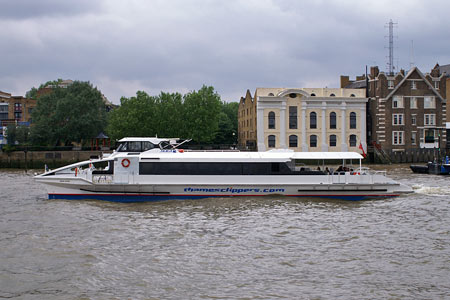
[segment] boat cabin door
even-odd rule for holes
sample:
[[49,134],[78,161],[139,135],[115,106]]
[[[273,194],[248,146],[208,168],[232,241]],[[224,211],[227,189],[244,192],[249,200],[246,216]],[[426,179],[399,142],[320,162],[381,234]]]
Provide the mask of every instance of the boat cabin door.
[[139,157],[127,156],[129,157],[121,157],[115,158],[114,163],[114,183],[123,183],[127,184],[128,183],[133,184],[135,180],[134,179],[139,173]]

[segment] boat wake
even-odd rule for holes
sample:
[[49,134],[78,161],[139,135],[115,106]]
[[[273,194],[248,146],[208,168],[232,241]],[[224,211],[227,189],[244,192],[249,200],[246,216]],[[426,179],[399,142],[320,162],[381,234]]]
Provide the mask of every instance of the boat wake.
[[450,189],[449,187],[429,186],[417,185],[412,186],[412,187],[415,193],[428,195],[431,196],[446,196],[450,195]]

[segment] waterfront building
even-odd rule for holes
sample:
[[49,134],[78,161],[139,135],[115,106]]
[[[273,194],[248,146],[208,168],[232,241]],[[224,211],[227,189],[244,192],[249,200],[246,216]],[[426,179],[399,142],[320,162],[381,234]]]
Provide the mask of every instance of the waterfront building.
[[[445,65],[439,66],[439,70],[440,72],[445,78],[446,85],[445,90],[446,107],[450,107],[450,102],[449,104],[450,98],[450,64]],[[450,110],[448,109],[447,108],[446,115],[446,129],[447,137],[450,136]],[[450,142],[448,138],[447,141],[447,148],[450,148]]]
[[437,67],[432,69],[430,73],[424,74],[415,66],[405,74],[403,70],[394,74],[389,74],[379,71],[378,67],[371,67],[368,82],[368,86],[370,123],[368,137],[384,149],[395,151],[402,151],[413,148],[436,148],[445,147],[446,141],[446,133],[445,129],[446,119],[446,102],[445,98],[446,80]]
[[[3,92],[0,91],[0,102],[1,106],[0,111],[0,120],[2,126],[6,126],[10,124],[14,124],[23,125],[29,126],[32,121],[31,113],[36,105],[36,100],[27,98],[20,96],[13,96],[9,93]],[[5,111],[7,106],[7,114]]]
[[367,100],[364,90],[358,89],[328,88],[257,88],[253,98],[248,90],[246,96],[241,98],[239,106],[238,117],[239,147],[248,149],[252,144],[259,152],[277,148],[308,152],[327,151],[333,152],[340,151],[352,151],[361,152],[360,145],[366,150],[366,106]]

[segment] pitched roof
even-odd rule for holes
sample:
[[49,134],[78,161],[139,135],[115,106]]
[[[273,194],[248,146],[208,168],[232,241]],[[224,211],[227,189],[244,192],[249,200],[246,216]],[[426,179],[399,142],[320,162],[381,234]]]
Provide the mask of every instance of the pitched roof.
[[446,77],[450,77],[450,64],[445,65],[439,66],[439,69],[441,74],[446,73],[445,75]]
[[365,88],[367,87],[367,83],[366,80],[361,80],[357,81],[354,81],[347,85],[345,88],[350,89],[358,89]]
[[399,84],[397,84],[393,90],[387,95],[386,99],[388,99],[393,96],[396,92],[411,75],[415,72],[416,70],[419,75],[424,81],[428,86],[442,102],[443,101],[445,100],[442,97],[430,83],[425,77],[421,71],[416,67],[413,67],[406,75]]

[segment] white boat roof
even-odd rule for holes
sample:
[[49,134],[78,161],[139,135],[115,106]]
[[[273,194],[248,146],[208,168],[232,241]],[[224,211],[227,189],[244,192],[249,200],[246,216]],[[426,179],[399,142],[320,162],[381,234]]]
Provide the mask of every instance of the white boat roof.
[[363,159],[362,155],[356,152],[294,152],[293,159],[323,159],[327,160],[340,159]]
[[170,161],[213,162],[246,162],[250,161],[261,162],[285,162],[293,159],[304,160],[332,160],[355,159],[361,159],[363,158],[361,154],[354,152],[301,152],[285,151],[275,152],[271,151],[263,152],[197,152],[185,151],[181,152],[179,151],[165,151],[159,152],[151,151],[140,153],[140,160],[153,159],[159,159],[159,161]]
[[179,140],[179,138],[167,138],[149,137],[126,137],[121,139],[117,142],[127,142],[131,141],[132,142],[144,141],[150,142],[157,145],[158,144],[163,141],[169,142],[172,143],[176,143],[177,140]]

